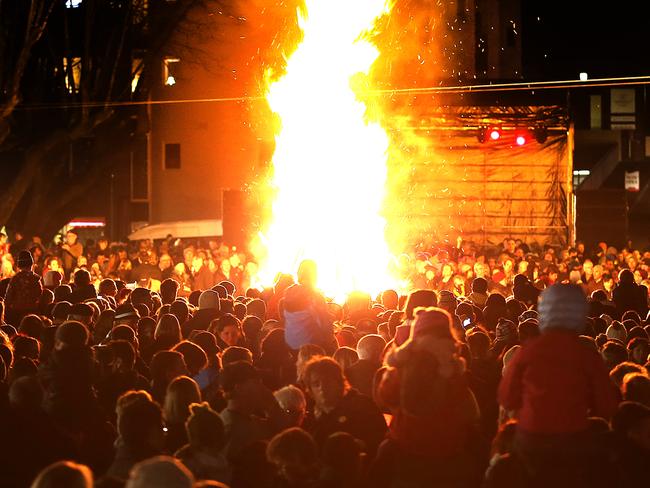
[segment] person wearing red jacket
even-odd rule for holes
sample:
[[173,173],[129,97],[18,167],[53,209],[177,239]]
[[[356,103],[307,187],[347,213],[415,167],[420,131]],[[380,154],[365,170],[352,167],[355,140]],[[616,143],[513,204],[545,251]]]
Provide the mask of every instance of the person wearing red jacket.
[[479,433],[480,413],[476,400],[467,383],[465,361],[457,354],[459,335],[448,312],[437,307],[416,308],[408,340],[388,353],[385,360],[385,368],[375,392],[377,402],[392,414],[388,438],[381,446],[376,460],[371,469],[371,486],[379,488],[394,486],[398,480],[400,486],[419,488],[438,486],[468,487],[479,485],[482,472],[480,461],[483,447]]
[[591,440],[589,430],[589,417],[611,418],[617,407],[617,394],[602,360],[596,351],[585,346],[578,337],[585,327],[588,304],[580,286],[558,284],[550,287],[541,294],[539,305],[540,336],[525,343],[506,368],[498,391],[499,402],[505,409],[513,412],[518,421],[517,432],[517,450],[534,483],[540,482],[547,486],[554,482],[565,482],[570,478],[580,485],[592,482],[585,478],[586,469],[582,469],[591,459]]

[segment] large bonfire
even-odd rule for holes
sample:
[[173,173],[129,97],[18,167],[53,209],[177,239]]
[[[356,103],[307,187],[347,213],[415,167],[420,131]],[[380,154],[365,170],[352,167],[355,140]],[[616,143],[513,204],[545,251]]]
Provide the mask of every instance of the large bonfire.
[[375,293],[394,283],[388,272],[391,256],[385,240],[385,221],[381,214],[385,193],[388,138],[381,126],[366,120],[366,106],[358,97],[353,86],[367,86],[366,75],[379,53],[367,37],[377,18],[390,10],[386,0],[306,0],[306,16],[300,16],[303,39],[287,62],[286,74],[270,84],[267,97],[270,105],[281,121],[281,128],[276,137],[270,200],[273,216],[261,236],[265,252],[260,277],[264,284],[271,284],[277,272],[294,273],[302,259],[313,259],[318,265],[318,285],[328,296],[341,297],[355,289]]

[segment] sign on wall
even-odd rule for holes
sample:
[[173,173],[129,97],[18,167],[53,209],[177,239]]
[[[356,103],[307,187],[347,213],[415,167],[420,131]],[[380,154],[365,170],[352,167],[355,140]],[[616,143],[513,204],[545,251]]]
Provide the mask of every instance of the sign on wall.
[[640,174],[638,170],[633,172],[625,172],[625,189],[629,191],[640,191]]

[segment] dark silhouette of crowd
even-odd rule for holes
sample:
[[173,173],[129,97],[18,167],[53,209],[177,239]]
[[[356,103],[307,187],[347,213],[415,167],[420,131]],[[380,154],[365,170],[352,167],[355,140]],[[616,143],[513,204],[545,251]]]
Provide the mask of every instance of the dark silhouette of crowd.
[[161,487],[304,488],[373,487],[650,487],[650,330],[647,277],[650,254],[627,248],[619,252],[603,243],[594,249],[535,247],[508,238],[496,248],[479,248],[460,240],[453,246],[431,248],[398,257],[394,264],[402,288],[373,295],[353,291],[342,305],[329,300],[318,288],[317,263],[304,260],[294,274],[279,274],[273,287],[256,287],[256,263],[244,254],[215,242],[184,242],[170,238],[161,243],[142,242],[121,246],[103,241],[82,244],[72,231],[59,246],[44,247],[39,239],[0,240],[3,269],[0,296],[0,485],[10,487]]

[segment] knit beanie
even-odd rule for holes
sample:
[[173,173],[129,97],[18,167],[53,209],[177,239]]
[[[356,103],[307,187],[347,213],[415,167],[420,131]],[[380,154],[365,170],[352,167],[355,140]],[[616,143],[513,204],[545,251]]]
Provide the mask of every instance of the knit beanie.
[[530,309],[532,310],[527,310],[522,313],[519,317],[519,322],[521,323],[529,319],[534,319],[537,321],[539,316],[537,311]]
[[501,318],[496,327],[496,335],[495,342],[515,342],[517,339],[517,328],[513,322],[509,320]]
[[550,328],[563,328],[580,334],[585,328],[588,309],[588,304],[582,288],[578,285],[564,284],[555,284],[543,291],[540,296],[538,308],[539,314],[539,324],[541,333]]
[[192,404],[189,408],[191,413],[186,422],[186,429],[190,445],[196,448],[207,447],[212,447],[221,448],[225,442],[225,435],[223,423],[219,414],[212,409],[207,402]]
[[439,295],[438,306],[443,309],[450,312],[450,313],[455,311],[457,306],[457,300],[452,292],[445,290],[440,290]]
[[406,318],[410,319],[414,318],[414,312],[417,307],[433,307],[437,306],[438,302],[437,296],[433,290],[418,289],[411,292],[408,297],[404,310],[406,314]]
[[212,290],[205,290],[200,294],[198,302],[199,308],[200,310],[209,309],[213,309],[220,310],[220,306],[219,297],[218,293]]
[[606,336],[610,339],[616,339],[621,341],[621,343],[626,344],[627,342],[627,331],[622,323],[618,321],[613,321],[609,326],[606,331]]
[[449,313],[442,309],[433,307],[419,308],[415,310],[415,318],[411,332],[411,338],[414,339],[423,335],[429,335],[446,338],[450,336],[450,327],[452,319]]
[[115,320],[120,320],[124,319],[131,320],[135,319],[136,320],[140,318],[139,314],[133,305],[129,303],[125,303],[119,306],[118,306],[115,312]]

